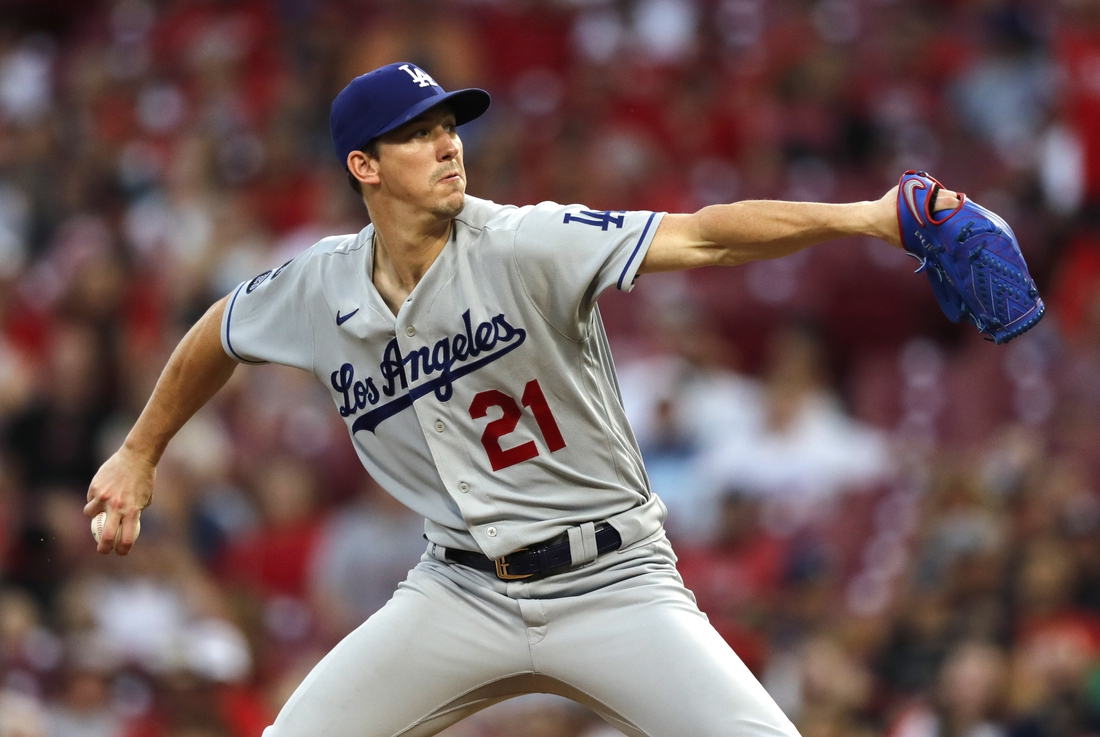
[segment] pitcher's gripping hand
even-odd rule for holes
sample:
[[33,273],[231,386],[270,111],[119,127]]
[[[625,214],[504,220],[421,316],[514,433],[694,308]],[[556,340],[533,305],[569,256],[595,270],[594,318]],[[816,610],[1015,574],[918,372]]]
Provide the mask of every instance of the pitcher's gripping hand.
[[[874,202],[876,214],[875,220],[880,230],[877,237],[898,248],[903,248],[898,225],[897,205],[899,188],[897,184],[880,199]],[[931,207],[933,213],[956,209],[963,202],[957,192],[945,189],[938,189]]]
[[127,555],[134,543],[140,511],[151,502],[156,472],[155,465],[124,445],[103,464],[93,479],[89,488],[84,514],[91,519],[100,512],[107,512],[106,524],[96,551],[106,555],[113,549],[118,555]]

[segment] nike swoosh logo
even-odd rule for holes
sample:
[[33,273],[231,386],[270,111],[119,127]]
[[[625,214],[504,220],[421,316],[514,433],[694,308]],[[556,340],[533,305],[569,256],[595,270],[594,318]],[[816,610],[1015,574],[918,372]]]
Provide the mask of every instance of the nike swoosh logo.
[[906,182],[903,188],[904,199],[912,214],[922,228],[925,227],[925,223],[920,213],[915,200],[915,189],[925,189],[926,185],[918,179],[911,179]]
[[353,316],[359,311],[359,307],[357,309],[345,315],[341,315],[339,311],[337,312],[336,317],[336,323],[339,327],[341,325]]

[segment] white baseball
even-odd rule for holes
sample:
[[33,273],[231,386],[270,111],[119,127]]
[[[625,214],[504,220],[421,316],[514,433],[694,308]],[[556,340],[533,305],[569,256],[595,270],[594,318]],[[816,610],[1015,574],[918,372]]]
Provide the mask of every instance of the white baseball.
[[[91,520],[91,530],[97,545],[100,541],[106,525],[107,512],[100,512]],[[134,539],[135,543],[140,531],[140,518],[136,521]],[[115,543],[116,547],[120,538],[121,530],[116,533]]]

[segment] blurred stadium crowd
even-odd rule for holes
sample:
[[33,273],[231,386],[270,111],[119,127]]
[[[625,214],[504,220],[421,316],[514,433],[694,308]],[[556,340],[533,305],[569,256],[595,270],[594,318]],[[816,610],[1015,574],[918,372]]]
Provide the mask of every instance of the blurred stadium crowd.
[[[609,295],[601,304],[620,368],[622,389],[656,489],[666,501],[683,576],[715,624],[808,737],[1072,737],[1100,731],[1100,2],[1096,0],[451,0],[1,0],[0,30],[0,737],[257,737],[305,673],[330,646],[382,604],[423,550],[421,521],[393,503],[361,470],[325,390],[306,375],[275,367],[245,368],[170,446],[133,555],[97,557],[81,507],[90,477],[131,426],[176,341],[204,309],[240,282],[287,260],[323,235],[360,230],[366,217],[332,155],[326,120],[331,99],[350,77],[399,58],[418,62],[446,87],[483,86],[495,96],[491,113],[463,129],[471,194],[518,205],[549,199],[598,207],[691,211],[711,203],[758,197],[836,201],[879,197],[906,168],[923,168],[1004,216],[1014,226],[1052,313],[1035,331],[1002,348],[944,320],[909,259],[877,242],[847,241],[743,268],[643,277],[633,295]],[[528,698],[496,707],[447,731],[451,737],[572,737],[614,734],[587,713],[560,700]]]

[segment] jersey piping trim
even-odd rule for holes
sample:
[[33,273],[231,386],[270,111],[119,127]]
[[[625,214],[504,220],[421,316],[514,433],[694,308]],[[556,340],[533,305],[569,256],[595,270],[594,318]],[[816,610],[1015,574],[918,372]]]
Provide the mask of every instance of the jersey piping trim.
[[242,283],[235,292],[229,306],[225,326],[225,343],[231,355],[237,360],[243,363],[252,364],[264,364],[268,362],[264,361],[259,361],[247,359],[238,354],[233,347],[230,336],[230,332],[232,321],[232,314],[234,306],[240,291],[246,284]]
[[645,240],[649,229],[656,214],[655,212],[651,212],[650,216],[634,249],[626,263],[617,283],[617,289],[622,290],[623,286],[623,282],[638,252]]

